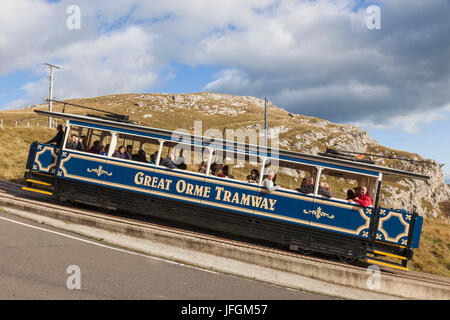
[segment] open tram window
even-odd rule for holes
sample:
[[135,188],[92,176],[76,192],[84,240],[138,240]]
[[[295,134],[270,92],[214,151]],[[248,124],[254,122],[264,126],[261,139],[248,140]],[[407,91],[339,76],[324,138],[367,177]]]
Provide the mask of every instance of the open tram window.
[[67,138],[65,146],[66,149],[77,150],[77,151],[88,152],[102,155],[106,155],[108,146],[111,141],[111,133],[108,131],[99,130],[80,126],[70,126],[70,129]]
[[272,159],[267,159],[264,172],[264,178],[268,172],[273,171],[275,174],[275,180],[274,184],[279,186],[284,189],[296,191],[307,194],[312,194],[314,191],[314,186],[316,170],[314,166],[303,165],[303,164],[286,161],[278,160],[276,164]]
[[228,178],[250,183],[259,183],[261,172],[261,162],[260,158],[256,156],[238,152],[237,153],[224,151],[219,149],[214,151],[211,162],[210,175],[212,175],[224,178]]
[[201,146],[194,146],[190,144],[171,141],[164,141],[159,162],[160,165],[171,169],[178,169],[205,174],[207,167],[209,155],[209,149]]
[[358,174],[355,173],[332,170],[324,168],[321,173],[320,179],[321,187],[328,189],[331,194],[333,199],[351,202],[351,200],[361,192],[362,187],[366,188],[368,196],[373,199],[376,192],[377,178]]
[[123,134],[119,134],[117,137],[116,151],[113,153],[113,157],[140,162],[148,163],[152,164],[156,164],[156,158],[158,153],[159,147],[159,141],[156,139],[139,136]]

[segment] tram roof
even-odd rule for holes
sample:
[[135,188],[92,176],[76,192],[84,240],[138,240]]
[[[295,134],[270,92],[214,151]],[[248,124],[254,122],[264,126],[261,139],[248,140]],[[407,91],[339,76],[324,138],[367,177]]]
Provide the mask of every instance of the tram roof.
[[[321,166],[331,169],[344,170],[348,168],[358,169],[357,173],[375,176],[382,172],[384,180],[397,180],[403,178],[409,178],[422,180],[426,180],[430,178],[429,176],[407,171],[400,170],[362,162],[333,158],[325,156],[308,154],[278,149],[270,148],[266,150],[264,146],[260,146],[237,142],[194,135],[168,130],[143,126],[128,122],[121,122],[108,120],[90,116],[48,111],[44,110],[34,110],[37,114],[71,121],[74,124],[89,124],[97,126],[99,129],[116,130],[126,134],[147,134],[154,137],[165,139],[175,142],[187,142],[186,138],[191,139],[191,144],[200,144],[207,146],[214,142],[221,146],[223,150],[229,151],[243,152],[249,154],[271,157],[271,155],[275,155],[279,160],[284,161],[298,162],[304,165]],[[177,134],[179,140],[173,139],[173,133]]]

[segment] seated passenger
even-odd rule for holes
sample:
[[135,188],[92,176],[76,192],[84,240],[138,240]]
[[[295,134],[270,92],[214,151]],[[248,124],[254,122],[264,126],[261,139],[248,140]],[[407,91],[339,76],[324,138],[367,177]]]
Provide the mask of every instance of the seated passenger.
[[132,159],[133,155],[132,154],[132,147],[133,149],[132,145],[127,145],[126,148],[125,154],[126,153],[128,157],[128,159]]
[[371,206],[373,202],[370,196],[367,191],[367,188],[363,186],[359,188],[359,192],[357,193],[355,198],[347,201],[358,203],[363,207],[366,207]]
[[230,166],[227,165],[223,166],[222,170],[222,174],[218,176],[220,177],[224,177],[232,179],[236,179],[231,175],[229,173],[229,167]]
[[157,154],[154,153],[150,155],[150,164],[156,164]]
[[99,154],[101,149],[101,145],[99,140],[95,141],[93,145],[89,150],[90,154],[91,153]]
[[129,158],[126,152],[125,153],[125,148],[124,146],[120,146],[117,151],[113,154],[113,157],[117,158],[126,159],[128,160]]
[[252,169],[250,173],[251,174],[247,176],[246,181],[246,182],[251,183],[259,183],[259,177],[260,179],[259,171],[256,169]]
[[345,200],[350,200],[355,198],[356,196],[357,191],[356,193],[357,188],[358,188],[360,187],[356,187],[356,188],[353,189],[355,190],[349,189],[347,192],[347,199]]
[[199,165],[198,172],[201,173],[205,174],[207,169],[207,163],[205,161],[201,161],[203,162]]
[[274,184],[275,178],[275,174],[273,171],[269,171],[268,175],[267,176],[263,181],[262,183],[263,187],[267,189],[269,193],[280,188],[280,186]]
[[173,153],[171,152],[170,152],[167,157],[162,160],[161,165],[171,169],[178,168],[176,164],[174,163],[175,157]]
[[108,144],[104,147],[105,148],[101,150],[99,154],[107,156],[109,151],[110,145],[111,144]]
[[324,196],[328,198],[332,198],[333,196],[331,192],[329,190],[326,183],[320,181],[319,186],[318,194]]
[[212,175],[216,176],[220,173],[218,173],[219,169],[221,172],[223,165],[224,164],[218,164],[220,163],[213,162],[211,165],[210,170]]
[[148,162],[146,156],[146,154],[144,150],[140,149],[136,155],[135,153],[132,157],[132,160],[136,161],[145,162],[147,163]]
[[[102,155],[107,156],[107,152],[104,145],[101,145],[100,148],[99,155]],[[109,149],[109,144],[108,147]]]
[[307,177],[309,178],[304,178],[302,182],[301,187],[296,189],[296,191],[307,194],[314,193],[314,181],[312,177]]
[[83,148],[84,149],[79,151],[83,151],[87,152],[88,151],[87,146],[87,137],[85,136],[81,136],[80,139],[81,144]]
[[187,165],[185,164],[185,160],[183,156],[183,149],[181,149],[180,154],[179,156],[175,158],[174,163],[178,168],[182,170],[186,170],[187,169]]
[[84,145],[81,140],[76,134],[72,134],[71,136],[71,140],[67,142],[66,147],[68,149],[76,150],[80,151],[84,151],[85,149]]

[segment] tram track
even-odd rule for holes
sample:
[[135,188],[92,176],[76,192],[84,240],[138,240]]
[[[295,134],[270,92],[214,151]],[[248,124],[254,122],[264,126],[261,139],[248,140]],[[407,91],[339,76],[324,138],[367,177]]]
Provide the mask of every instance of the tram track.
[[[280,257],[300,259],[313,263],[324,264],[357,272],[365,272],[369,264],[365,262],[357,262],[353,264],[344,263],[327,257],[327,258],[317,255],[310,256],[284,249],[269,246],[265,244],[249,242],[244,242],[240,239],[225,237],[215,234],[208,234],[191,227],[189,230],[181,229],[176,224],[147,217],[116,212],[110,214],[100,212],[92,207],[81,204],[74,205],[59,202],[51,197],[22,190],[22,185],[5,181],[0,181],[0,197],[7,199],[19,201],[25,207],[28,205],[35,205],[52,210],[59,210],[63,209],[67,212],[88,217],[94,217],[116,223],[123,223],[131,226],[155,229],[185,237],[193,238],[202,241],[206,241],[212,244],[224,244],[233,247],[245,248],[250,250],[254,250],[264,255],[276,255]],[[380,267],[381,277],[386,276],[393,276],[402,279],[437,285],[450,287],[450,279],[422,273],[392,269],[393,268]]]

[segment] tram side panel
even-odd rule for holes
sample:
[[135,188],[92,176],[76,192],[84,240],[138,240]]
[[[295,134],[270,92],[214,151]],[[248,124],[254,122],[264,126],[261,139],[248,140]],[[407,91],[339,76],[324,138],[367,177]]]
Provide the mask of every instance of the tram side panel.
[[29,155],[27,161],[26,169],[30,170],[31,174],[47,174],[52,175],[55,173],[58,157],[60,150],[56,145],[52,145],[34,142],[30,146]]
[[399,210],[383,208],[379,208],[378,213],[379,216],[377,230],[375,236],[375,249],[379,249],[402,255],[411,258],[412,254],[409,248],[417,248],[419,247],[423,221],[423,218],[419,216],[404,210]]

